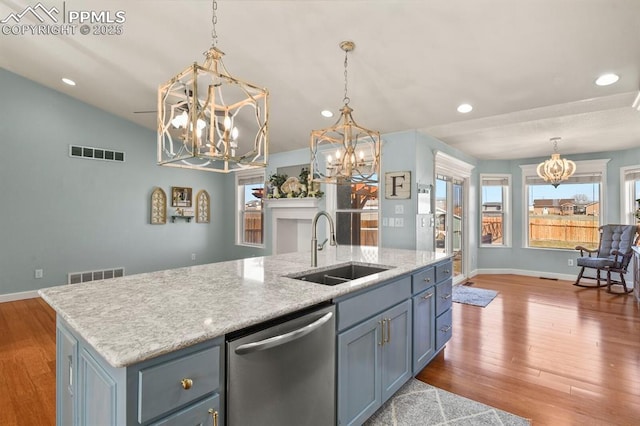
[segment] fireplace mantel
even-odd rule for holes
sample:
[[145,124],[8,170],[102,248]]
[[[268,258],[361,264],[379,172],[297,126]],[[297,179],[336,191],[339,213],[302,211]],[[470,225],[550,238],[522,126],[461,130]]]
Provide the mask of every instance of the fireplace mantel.
[[314,217],[318,210],[319,199],[311,197],[293,198],[264,199],[265,208],[270,210],[271,215],[272,235],[272,254],[278,254],[309,250],[309,244],[311,240],[311,224]]

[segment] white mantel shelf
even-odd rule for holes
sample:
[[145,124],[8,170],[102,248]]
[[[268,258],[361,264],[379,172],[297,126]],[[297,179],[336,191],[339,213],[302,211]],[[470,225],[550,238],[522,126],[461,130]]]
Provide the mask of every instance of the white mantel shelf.
[[318,204],[318,198],[313,197],[291,198],[286,198],[276,198],[264,199],[265,206],[268,208],[317,208]]

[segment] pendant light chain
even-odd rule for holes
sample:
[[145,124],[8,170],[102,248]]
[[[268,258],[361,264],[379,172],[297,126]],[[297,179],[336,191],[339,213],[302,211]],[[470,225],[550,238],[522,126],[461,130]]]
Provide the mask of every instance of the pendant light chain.
[[217,38],[218,38],[216,30],[217,18],[217,1],[213,0],[212,9],[212,32],[211,30],[212,43],[211,47],[216,47],[217,45]]
[[350,99],[348,96],[348,51],[349,50],[345,49],[344,70],[344,96],[343,101],[345,105],[349,105]]

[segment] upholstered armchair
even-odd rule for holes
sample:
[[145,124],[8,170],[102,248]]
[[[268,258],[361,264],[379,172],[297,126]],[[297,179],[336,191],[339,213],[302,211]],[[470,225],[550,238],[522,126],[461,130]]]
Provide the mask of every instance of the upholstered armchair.
[[[600,239],[598,248],[593,250],[580,246],[575,247],[580,251],[580,256],[577,260],[577,266],[581,268],[574,286],[595,288],[607,285],[607,291],[611,292],[612,285],[621,285],[625,294],[631,292],[634,288],[627,288],[624,276],[632,257],[632,246],[638,243],[639,227],[635,225],[608,224],[599,227]],[[595,270],[596,277],[583,276],[586,268]],[[596,280],[595,284],[582,284],[581,279],[589,279]],[[619,275],[619,279],[611,276],[613,274]],[[606,276],[602,276],[603,271]]]

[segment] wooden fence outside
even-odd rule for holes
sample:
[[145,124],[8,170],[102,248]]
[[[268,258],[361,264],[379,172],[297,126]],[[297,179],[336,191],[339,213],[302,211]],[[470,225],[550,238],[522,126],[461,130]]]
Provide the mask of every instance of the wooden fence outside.
[[244,211],[244,242],[250,244],[262,244],[263,238],[263,216],[262,211]]
[[597,220],[569,220],[566,215],[562,218],[531,216],[529,218],[529,236],[530,246],[537,247],[571,248],[572,250],[577,245],[586,245],[591,248],[595,248],[599,241],[599,224]]

